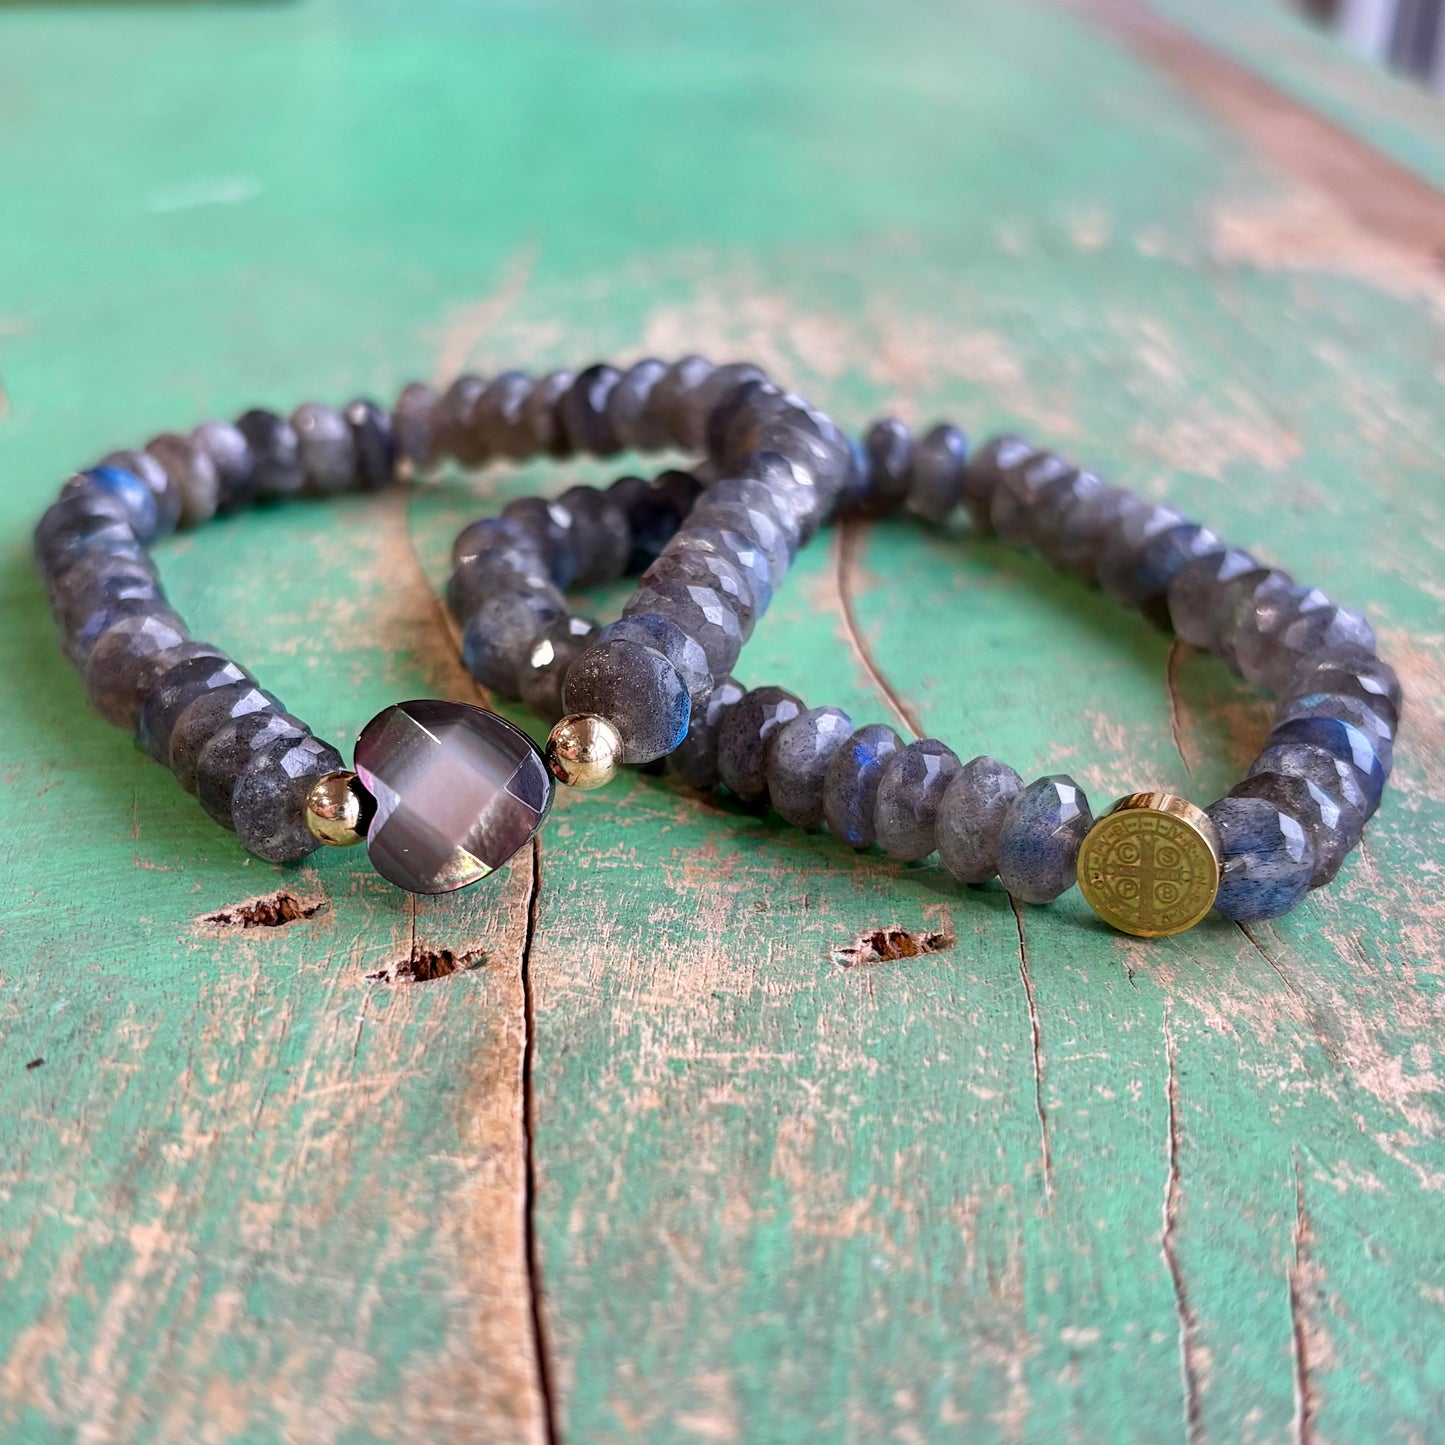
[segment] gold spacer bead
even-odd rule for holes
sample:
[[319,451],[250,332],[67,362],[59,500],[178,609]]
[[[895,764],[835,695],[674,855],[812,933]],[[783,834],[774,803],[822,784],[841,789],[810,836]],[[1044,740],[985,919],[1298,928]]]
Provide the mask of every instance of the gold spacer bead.
[[371,811],[369,798],[355,773],[347,769],[329,773],[314,782],[306,795],[305,820],[309,831],[322,843],[335,846],[353,846],[365,841],[365,827]]
[[547,765],[554,776],[563,783],[586,791],[600,787],[615,777],[622,759],[623,744],[617,729],[605,719],[594,715],[574,714],[563,718],[551,731],[545,750]]

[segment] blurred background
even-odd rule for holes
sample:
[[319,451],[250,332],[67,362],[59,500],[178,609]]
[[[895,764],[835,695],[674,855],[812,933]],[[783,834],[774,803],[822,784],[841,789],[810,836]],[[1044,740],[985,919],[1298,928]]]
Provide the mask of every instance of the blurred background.
[[1445,94],[1445,0],[1300,0],[1301,7],[1317,20],[1337,30],[1345,40],[1359,50],[1424,83],[1437,92]]

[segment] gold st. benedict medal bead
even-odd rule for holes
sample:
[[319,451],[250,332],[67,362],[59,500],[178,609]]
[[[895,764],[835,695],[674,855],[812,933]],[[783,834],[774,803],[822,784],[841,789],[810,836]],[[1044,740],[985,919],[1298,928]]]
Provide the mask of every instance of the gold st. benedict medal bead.
[[368,798],[356,774],[348,770],[330,772],[313,783],[307,794],[305,809],[306,827],[322,843],[334,846],[353,846],[365,841],[365,824],[370,811]]
[[586,790],[599,788],[615,776],[621,761],[623,748],[621,737],[614,726],[601,716],[574,714],[563,718],[551,731],[545,750],[547,765],[554,776],[564,784]]
[[1135,793],[1121,799],[1094,824],[1081,845],[1077,866],[1078,886],[1089,906],[1110,926],[1138,937],[1168,936],[1187,930],[1203,919],[1213,906],[1220,882],[1223,857],[1218,833],[1207,813],[1185,799],[1163,792]]

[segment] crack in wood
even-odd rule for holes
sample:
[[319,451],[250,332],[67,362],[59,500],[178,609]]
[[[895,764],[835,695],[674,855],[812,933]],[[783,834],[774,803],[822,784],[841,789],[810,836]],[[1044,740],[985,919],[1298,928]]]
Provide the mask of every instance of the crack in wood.
[[1161,1252],[1172,1283],[1179,1339],[1180,1370],[1183,1394],[1185,1437],[1189,1445],[1197,1445],[1202,1439],[1202,1418],[1199,1394],[1199,1371],[1196,1359],[1197,1318],[1190,1302],[1176,1248],[1176,1240],[1182,1185],[1179,1163],[1179,1100],[1176,1048],[1166,1003],[1163,1020],[1167,1069],[1166,1092],[1167,1111],[1166,1170],[1160,1239]]
[[1188,645],[1175,638],[1171,641],[1166,658],[1165,678],[1169,709],[1169,722],[1172,741],[1189,777],[1193,780],[1193,769],[1184,747],[1182,724],[1182,710],[1179,697],[1178,678],[1178,668],[1190,649]]
[[1310,1350],[1305,1307],[1306,1271],[1309,1249],[1313,1237],[1311,1221],[1305,1206],[1303,1183],[1296,1152],[1291,1155],[1295,1190],[1295,1210],[1292,1234],[1293,1261],[1288,1273],[1288,1284],[1291,1321],[1295,1404],[1295,1438],[1298,1445],[1310,1445],[1314,1438],[1313,1426],[1316,1404],[1310,1373]]
[[1020,974],[1026,995],[1030,1027],[1036,1111],[1040,1126],[1042,1162],[1046,1200],[1051,1208],[1054,1194],[1050,1129],[1043,1093],[1043,1073],[1040,1028],[1035,995],[1029,970],[1022,915],[1017,903],[1010,894],[1009,900],[1016,924]]
[[537,932],[542,878],[540,839],[534,835],[531,847],[531,876],[526,908],[526,924],[520,958],[524,1032],[521,1065],[522,1106],[521,1123],[524,1170],[524,1244],[532,1338],[538,1389],[541,1399],[545,1437],[549,1445],[557,1445],[561,1438],[557,1418],[557,1405],[545,1317],[541,1268],[536,1229],[536,1207],[537,1191],[535,1150],[536,1106],[534,1078],[536,1040],[535,1005],[531,974],[532,951]]

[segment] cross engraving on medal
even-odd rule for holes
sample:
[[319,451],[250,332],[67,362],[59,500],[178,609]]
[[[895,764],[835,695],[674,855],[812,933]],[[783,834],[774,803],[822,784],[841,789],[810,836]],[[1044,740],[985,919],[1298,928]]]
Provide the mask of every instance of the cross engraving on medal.
[[[1116,879],[1129,879],[1135,882],[1137,890],[1139,920],[1146,924],[1160,923],[1171,909],[1171,904],[1156,910],[1156,886],[1161,883],[1171,883],[1177,886],[1176,900],[1185,893],[1191,880],[1191,871],[1181,850],[1170,839],[1162,838],[1141,828],[1133,838],[1138,854],[1138,862],[1132,863],[1121,861],[1117,856],[1111,861],[1110,872]],[[1161,852],[1172,855],[1172,862],[1161,861]]]

